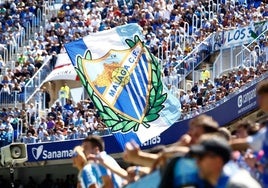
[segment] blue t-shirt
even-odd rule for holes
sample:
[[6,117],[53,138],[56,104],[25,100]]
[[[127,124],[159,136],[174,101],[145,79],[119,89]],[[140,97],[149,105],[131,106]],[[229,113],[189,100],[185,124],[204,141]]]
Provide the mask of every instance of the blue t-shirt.
[[[199,175],[199,172],[195,159],[189,158],[181,158],[175,163],[174,168],[174,174],[173,187],[188,187],[186,186],[193,187],[204,188],[215,187],[206,181],[202,180]],[[229,179],[229,177],[224,173],[222,173],[215,188],[225,188]]]

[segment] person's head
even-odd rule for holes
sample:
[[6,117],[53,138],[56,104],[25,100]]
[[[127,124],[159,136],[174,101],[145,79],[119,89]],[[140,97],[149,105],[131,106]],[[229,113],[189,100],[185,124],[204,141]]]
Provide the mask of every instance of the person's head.
[[231,139],[231,135],[232,136],[229,130],[225,127],[221,127],[218,129],[218,133],[217,134],[222,137],[223,137],[228,141],[232,140]]
[[254,123],[248,120],[243,120],[239,121],[236,125],[236,127],[235,134],[237,138],[246,138],[248,136],[248,132],[251,128],[252,127],[254,126]]
[[267,113],[268,111],[268,81],[267,79],[262,81],[258,84],[257,88],[256,93],[257,91],[258,101],[259,105],[262,110]]
[[41,117],[41,122],[46,122],[46,118],[45,117]]
[[202,179],[206,180],[212,184],[217,182],[220,175],[222,173],[223,167],[230,159],[231,157],[231,149],[226,139],[223,138],[216,134],[214,135],[204,135],[200,138],[199,143],[190,147],[189,155],[194,157],[196,158],[196,162],[199,169],[199,174]]
[[27,137],[31,137],[32,135],[31,131],[30,133],[29,131],[27,134]]
[[189,125],[189,129],[188,133],[191,137],[191,144],[195,144],[200,137],[202,135],[208,133],[214,133],[218,131],[218,127],[219,127],[218,123],[210,116],[204,115],[200,115],[190,120]]
[[103,151],[104,151],[105,147],[104,149],[104,143],[103,139],[99,136],[95,135],[91,135],[89,136],[83,140],[82,147],[84,148],[84,152],[87,157],[90,154],[97,154]]
[[86,157],[83,151],[84,151],[83,147],[79,146],[76,146],[73,151],[72,159],[73,161],[73,166],[80,170],[81,170],[86,163],[87,161]]

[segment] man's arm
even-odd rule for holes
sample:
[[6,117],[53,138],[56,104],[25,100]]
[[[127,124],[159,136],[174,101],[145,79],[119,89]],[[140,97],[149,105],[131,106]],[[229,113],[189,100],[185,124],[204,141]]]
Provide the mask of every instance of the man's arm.
[[236,138],[238,139],[234,139],[230,141],[230,145],[233,150],[239,150],[237,151],[245,150],[250,147],[247,141],[247,138]]
[[127,145],[126,143],[126,148],[123,157],[125,161],[129,162],[134,163],[137,165],[145,166],[150,168],[155,167],[156,163],[161,162],[164,156],[165,160],[167,158],[173,157],[175,155],[182,155],[186,154],[189,150],[189,148],[185,146],[180,146],[172,145],[172,146],[167,148],[162,152],[159,154],[153,154],[141,151],[138,146],[132,143],[128,143]]
[[264,142],[266,138],[267,130],[267,128],[265,127],[263,128],[261,128],[256,134],[246,137],[248,138],[243,138],[235,139],[231,140],[230,144],[233,149],[236,150],[245,150],[250,147],[252,149],[255,151],[257,151],[261,150]]
[[138,145],[132,142],[128,142],[126,145],[126,147],[123,156],[124,160],[131,163],[135,163],[137,165],[145,166],[149,167],[153,167],[153,166],[155,162],[158,158],[158,156],[157,154],[153,154],[141,151]]
[[99,163],[103,166],[108,169],[112,172],[116,174],[122,178],[126,179],[128,178],[128,174],[126,170],[125,170],[119,166],[115,165],[110,161],[109,160],[105,160],[101,157],[99,157],[93,154],[91,154],[87,156],[88,161],[89,160],[93,160],[98,163]]
[[163,152],[161,152],[163,156],[165,156],[167,158],[171,158],[178,155],[184,156],[185,155],[189,152],[189,147],[185,146],[173,146],[165,148]]
[[128,179],[128,172],[124,169],[119,166],[117,167],[118,166],[114,166],[110,163],[104,160],[101,164],[112,172],[116,174],[122,178],[127,179]]

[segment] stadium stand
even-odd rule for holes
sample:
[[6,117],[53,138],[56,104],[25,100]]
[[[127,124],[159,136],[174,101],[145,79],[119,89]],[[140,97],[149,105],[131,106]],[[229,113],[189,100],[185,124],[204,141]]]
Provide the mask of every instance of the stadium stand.
[[[29,103],[31,97],[35,97],[42,86],[42,81],[53,69],[55,65],[55,59],[59,53],[65,53],[64,44],[81,38],[91,33],[105,30],[127,23],[137,23],[144,29],[145,43],[153,54],[159,59],[163,69],[163,81],[181,101],[182,119],[192,118],[222,103],[232,97],[232,93],[238,93],[242,87],[247,87],[250,83],[258,81],[261,76],[267,75],[268,46],[267,34],[257,39],[248,47],[254,55],[254,62],[243,59],[247,62],[231,71],[225,72],[212,80],[210,75],[205,76],[199,80],[194,80],[194,85],[189,89],[181,88],[180,82],[195,68],[209,56],[212,48],[210,37],[212,33],[241,27],[267,20],[268,12],[268,6],[266,2],[258,1],[228,1],[220,3],[216,1],[197,1],[193,0],[185,1],[152,1],[137,2],[117,1],[110,2],[106,1],[63,1],[59,10],[54,15],[49,9],[46,1],[20,1],[2,4],[0,8],[1,31],[0,64],[1,79],[0,90],[1,117],[0,124],[0,147],[15,141],[21,141],[25,143],[33,143],[69,140],[83,138],[91,134],[102,135],[111,134],[108,128],[103,124],[89,98],[74,104],[71,99],[66,99],[62,105],[59,101],[53,106],[51,101],[45,106],[47,96],[45,91],[41,91],[44,103],[42,107],[48,111],[45,115],[40,115],[36,104]],[[51,16],[43,16],[50,12]]]
[[[244,79],[240,80],[241,68],[236,71],[212,80],[207,79],[194,84],[191,90],[176,92],[183,75],[201,62],[210,54],[211,44],[205,39],[213,32],[249,25],[253,22],[264,20],[267,11],[266,4],[255,1],[247,4],[228,2],[220,5],[212,1],[200,1],[198,6],[191,1],[179,4],[170,2],[159,1],[152,3],[148,2],[129,4],[122,4],[98,2],[63,2],[58,12],[45,20],[45,27],[36,27],[44,18],[39,16],[47,11],[45,2],[41,1],[34,4],[30,2],[18,4],[6,4],[2,5],[4,20],[7,13],[11,13],[11,18],[9,25],[3,26],[4,36],[17,36],[13,44],[7,44],[3,41],[4,48],[2,68],[6,72],[1,81],[0,99],[1,104],[23,103],[33,93],[40,87],[40,74],[42,81],[50,73],[55,65],[52,57],[59,53],[64,52],[64,43],[76,40],[91,33],[111,28],[121,24],[136,22],[144,29],[145,42],[150,49],[159,59],[163,66],[163,79],[167,87],[175,89],[175,93],[181,99],[183,116],[181,118],[189,117],[189,113],[197,115],[202,112],[202,108],[208,109],[210,105],[238,89],[248,81],[246,76],[252,79],[266,71],[267,67],[263,60],[266,56],[263,41],[258,40],[259,46],[257,66],[243,69]],[[39,129],[38,123],[43,117],[39,117],[38,112],[35,106],[20,110],[28,113],[27,118],[23,120],[19,117],[21,124],[18,132],[25,132],[31,124],[35,124],[35,129]],[[14,67],[6,65],[12,62],[5,56],[6,52],[10,57],[13,51],[18,52],[18,47],[25,44],[25,39],[31,40],[28,45],[23,47],[23,53],[19,53],[15,61]],[[94,125],[82,125],[87,133],[99,126],[97,114],[93,114],[96,120]],[[66,130],[62,128],[68,125],[66,112],[62,112],[62,118],[65,124],[61,129],[65,136],[71,127]],[[83,118],[87,119],[88,113],[83,114],[86,107],[81,109]],[[234,22],[226,23],[227,18]],[[32,110],[34,115],[29,115]],[[31,39],[30,33],[34,34]],[[36,133],[31,135],[37,137]],[[77,119],[75,114],[73,119]],[[3,109],[3,118],[5,109]]]

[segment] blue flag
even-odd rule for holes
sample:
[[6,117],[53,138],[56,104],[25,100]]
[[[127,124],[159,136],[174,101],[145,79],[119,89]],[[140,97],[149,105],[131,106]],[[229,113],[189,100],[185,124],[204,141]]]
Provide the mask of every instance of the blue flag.
[[180,116],[180,104],[179,100],[169,93],[162,83],[161,76],[161,69],[160,64],[156,58],[151,54],[143,42],[143,37],[141,28],[136,24],[129,24],[89,35],[80,40],[69,43],[64,46],[81,81],[107,127],[111,130],[123,148],[126,142],[133,140],[140,144],[158,135],[174,123]]

